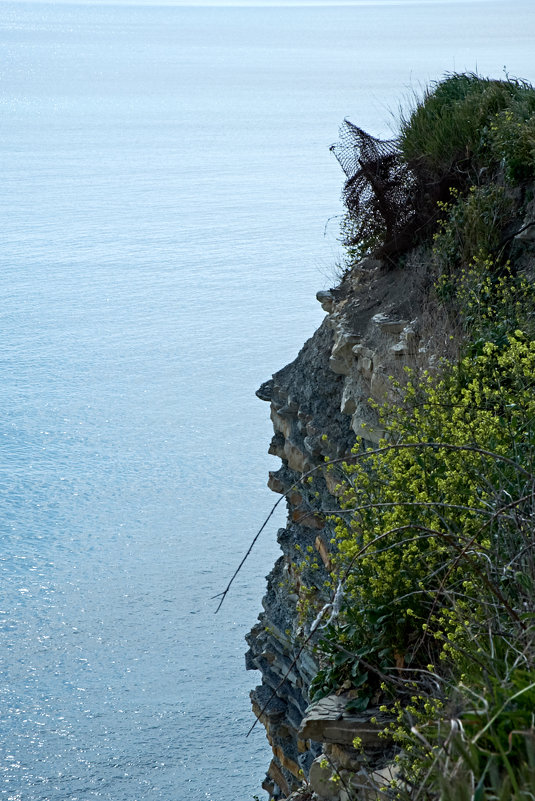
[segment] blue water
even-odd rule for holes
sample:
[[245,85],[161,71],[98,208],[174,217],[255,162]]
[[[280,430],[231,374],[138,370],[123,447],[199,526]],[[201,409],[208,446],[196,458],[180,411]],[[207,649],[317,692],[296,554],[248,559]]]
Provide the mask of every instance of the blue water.
[[498,76],[504,71],[533,80],[535,16],[531,2],[399,3],[337,7],[224,8],[4,3],[0,5],[1,282],[0,287],[0,490],[2,498],[0,569],[0,798],[9,801],[202,801],[251,801],[270,759],[262,730],[245,739],[251,719],[247,694],[256,677],[243,671],[244,634],[256,620],[266,573],[276,556],[274,521],[217,618],[211,596],[221,591],[274,499],[265,487],[267,470],[276,466],[266,454],[270,433],[267,408],[253,397],[257,386],[291,358],[322,318],[314,291],[332,284],[338,252],[336,224],[342,175],[328,150],[345,115],[377,135],[389,135],[400,96],[448,70],[475,69]]

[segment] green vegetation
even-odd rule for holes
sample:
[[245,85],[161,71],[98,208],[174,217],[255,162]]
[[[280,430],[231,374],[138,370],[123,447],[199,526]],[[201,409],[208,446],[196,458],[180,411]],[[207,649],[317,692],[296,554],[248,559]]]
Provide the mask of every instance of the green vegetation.
[[366,150],[358,157],[362,170],[347,181],[344,194],[348,209],[342,224],[342,240],[347,250],[347,268],[351,269],[365,255],[384,257],[391,267],[399,266],[406,252],[418,242],[427,242],[434,232],[439,234],[442,255],[452,268],[482,251],[499,259],[508,257],[515,231],[511,227],[519,210],[532,196],[531,183],[535,177],[535,88],[523,81],[485,79],[473,74],[454,74],[430,87],[408,115],[402,114],[399,136],[383,156],[379,142],[372,161],[364,162]]
[[535,167],[535,89],[524,81],[484,79],[474,74],[455,74],[432,86],[408,117],[402,116],[399,144],[404,158],[422,177],[427,175],[429,180],[442,181],[449,179],[465,186],[481,180],[483,173],[502,170],[509,181],[517,182],[533,178]]
[[[453,758],[443,742],[451,733],[436,714],[454,715],[467,740],[456,742],[456,749],[474,745],[485,776],[498,770],[503,781],[512,757],[508,738],[512,731],[521,753],[535,741],[531,705],[508,702],[507,686],[511,699],[524,687],[530,698],[535,686],[535,571],[533,528],[535,480],[535,343],[517,329],[503,347],[487,341],[481,354],[468,356],[440,379],[427,375],[406,385],[399,406],[380,410],[388,436],[377,450],[355,451],[356,463],[345,464],[344,514],[336,521],[336,578],[345,584],[345,608],[338,621],[330,626],[320,648],[329,657],[313,688],[322,696],[348,680],[357,691],[356,709],[380,702],[395,715],[391,733],[399,746],[405,782],[416,788],[432,764],[438,768],[427,777],[426,798],[435,798],[443,768],[439,761]],[[491,763],[488,738],[493,736],[505,754],[493,753]],[[411,731],[418,724],[420,738]],[[499,710],[498,718],[483,731]]]
[[480,186],[471,186],[465,197],[457,190],[451,187],[449,202],[438,201],[437,206],[441,215],[437,223],[437,230],[434,236],[434,255],[436,264],[443,273],[451,273],[460,266],[470,264],[477,256],[499,253],[503,228],[514,220],[514,202],[503,186],[493,183]]
[[392,717],[383,735],[396,745],[399,778],[377,796],[432,801],[523,801],[535,798],[535,402],[534,245],[514,240],[533,198],[535,171],[535,89],[519,80],[491,81],[472,75],[454,75],[433,86],[401,125],[399,150],[415,176],[415,201],[425,199],[428,224],[418,233],[420,247],[426,247],[436,303],[446,307],[459,343],[460,359],[432,373],[408,374],[405,384],[397,384],[398,402],[377,409],[386,436],[376,449],[357,441],[353,458],[343,465],[342,512],[333,521],[333,587],[341,582],[345,591],[341,614],[327,626],[318,646],[323,666],[312,687],[316,699],[344,685],[352,688],[356,710],[378,705]]

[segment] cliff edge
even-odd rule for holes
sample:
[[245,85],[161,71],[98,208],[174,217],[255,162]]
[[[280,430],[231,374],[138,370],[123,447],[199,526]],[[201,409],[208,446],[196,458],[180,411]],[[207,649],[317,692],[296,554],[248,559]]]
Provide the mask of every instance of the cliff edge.
[[[522,653],[523,687],[531,685],[532,630],[525,617],[533,605],[532,561],[515,564],[516,584],[504,585],[504,559],[511,568],[518,552],[532,556],[531,446],[517,447],[530,436],[535,340],[533,317],[535,257],[535,91],[526,83],[454,75],[433,86],[403,123],[399,140],[383,144],[346,122],[336,154],[346,173],[344,233],[349,262],[340,284],[317,295],[327,317],[295,359],[260,387],[257,397],[269,403],[274,432],[269,452],[281,458],[281,468],[268,476],[270,489],[285,496],[289,519],[277,536],[282,553],[269,576],[260,619],[248,636],[247,668],[261,671],[262,682],[251,694],[254,713],[265,729],[274,754],[263,786],[272,798],[352,801],[381,798],[464,798],[461,792],[445,796],[440,784],[452,760],[452,720],[468,749],[465,731],[471,707],[458,689],[468,674],[462,656],[472,645],[479,658],[496,647],[482,632],[490,626]],[[456,778],[447,785],[481,787],[480,799],[491,798],[497,768],[458,760]],[[521,747],[519,777],[527,764],[525,786],[535,785],[535,767]],[[456,138],[443,129],[444,109],[451,111]],[[534,730],[521,716],[507,731],[525,725],[527,743]],[[480,730],[490,731],[492,714],[480,713]],[[505,400],[509,385],[519,408],[514,414]],[[406,571],[409,577],[399,586],[390,581]],[[416,756],[410,738],[425,742]],[[429,141],[440,120],[440,142]],[[367,454],[373,467],[354,466]],[[387,564],[383,554],[390,549],[396,559]],[[518,375],[520,353],[528,366]],[[513,506],[517,517],[502,523]],[[457,509],[450,521],[443,509]],[[510,696],[523,691],[513,682]],[[360,554],[378,554],[366,562]],[[484,526],[473,527],[486,514]]]
[[[323,774],[330,771],[318,767],[327,754],[337,769],[353,770],[362,760],[350,744],[365,731],[379,769],[390,755],[377,737],[378,729],[368,723],[378,710],[368,710],[364,716],[344,715],[343,695],[331,697],[304,720],[310,701],[309,688],[320,666],[311,642],[300,650],[306,631],[303,586],[309,601],[313,594],[314,608],[330,600],[325,582],[329,580],[333,527],[330,516],[339,509],[337,488],[340,478],[336,471],[327,471],[325,461],[349,457],[357,435],[377,444],[382,434],[373,404],[395,399],[390,376],[402,376],[405,365],[420,369],[434,361],[449,346],[448,330],[431,328],[426,298],[427,271],[417,264],[409,282],[405,271],[387,271],[380,260],[367,258],[334,290],[318,293],[318,299],[327,313],[325,321],[292,362],[259,388],[258,397],[268,402],[275,433],[268,451],[282,459],[282,468],[270,474],[268,485],[276,493],[287,493],[288,524],[277,533],[282,554],[267,579],[267,591],[258,623],[248,636],[247,668],[261,670],[263,683],[252,692],[253,709],[265,727],[274,755],[264,787],[272,797],[287,796],[311,774],[316,791],[325,784]],[[303,476],[316,469],[308,481],[302,482]],[[327,798],[335,798],[333,785]],[[313,779],[319,772],[319,785]]]

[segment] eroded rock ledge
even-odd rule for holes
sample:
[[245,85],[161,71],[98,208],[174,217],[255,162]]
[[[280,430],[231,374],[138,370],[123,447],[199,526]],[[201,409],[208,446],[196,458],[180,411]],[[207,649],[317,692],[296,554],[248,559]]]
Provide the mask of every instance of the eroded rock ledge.
[[[274,434],[269,451],[281,458],[282,468],[269,474],[269,485],[273,492],[287,494],[288,518],[286,527],[277,532],[282,554],[267,579],[267,589],[259,621],[248,635],[247,668],[260,670],[263,682],[251,693],[253,709],[265,728],[274,755],[263,786],[273,798],[316,799],[320,801],[345,801],[376,797],[376,790],[390,775],[391,753],[387,742],[377,736],[381,717],[375,709],[356,715],[346,710],[348,697],[342,692],[310,706],[310,684],[319,666],[311,644],[300,650],[308,631],[300,582],[305,582],[315,607],[328,600],[324,584],[328,576],[332,534],[327,513],[337,509],[336,488],[339,479],[324,467],[325,456],[333,460],[349,453],[358,435],[375,444],[381,435],[370,399],[380,403],[393,397],[390,376],[403,376],[403,367],[426,368],[447,351],[449,339],[446,321],[437,320],[428,299],[428,267],[414,252],[404,268],[388,272],[378,260],[366,259],[333,290],[319,292],[317,298],[328,315],[311,339],[306,342],[296,359],[259,387],[257,397],[270,403]],[[352,745],[355,736],[363,740],[363,750],[357,752]],[[311,481],[300,483],[301,477],[316,468]]]

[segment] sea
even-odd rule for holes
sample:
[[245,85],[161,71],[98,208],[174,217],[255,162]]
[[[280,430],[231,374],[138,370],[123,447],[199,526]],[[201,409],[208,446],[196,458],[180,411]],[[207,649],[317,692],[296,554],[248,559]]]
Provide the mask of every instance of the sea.
[[276,512],[216,615],[217,600],[276,499],[266,488],[267,472],[278,464],[266,453],[271,435],[267,406],[255,398],[255,389],[295,355],[323,318],[314,292],[334,285],[343,260],[339,239],[343,174],[329,150],[345,117],[379,138],[395,136],[400,106],[407,111],[428,83],[456,70],[535,80],[535,5],[529,0],[369,0],[341,3],[226,4],[11,2],[0,2],[0,800],[13,801],[253,801],[271,757],[262,727],[245,736],[253,720],[247,694],[260,677],[244,670],[245,635],[258,617],[267,574],[277,556],[276,530],[283,522],[283,509]]

